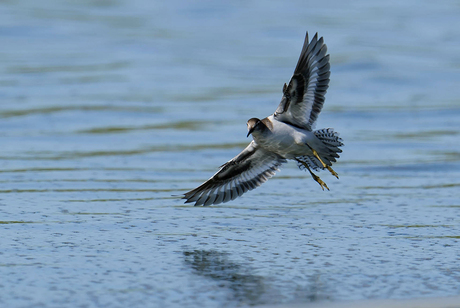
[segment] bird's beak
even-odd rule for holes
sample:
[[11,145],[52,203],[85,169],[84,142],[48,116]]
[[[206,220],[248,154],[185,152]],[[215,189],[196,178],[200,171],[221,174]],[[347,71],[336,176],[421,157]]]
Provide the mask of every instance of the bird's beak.
[[250,128],[248,132],[247,136],[248,138],[250,134],[254,131],[254,127]]

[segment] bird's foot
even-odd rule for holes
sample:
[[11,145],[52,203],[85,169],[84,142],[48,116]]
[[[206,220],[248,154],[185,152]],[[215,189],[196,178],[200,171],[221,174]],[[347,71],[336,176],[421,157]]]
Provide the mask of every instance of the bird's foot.
[[307,163],[298,159],[295,159],[304,166],[310,173],[312,177],[321,187],[324,192],[324,188],[326,188],[328,191],[329,189],[325,182],[322,181],[319,176],[318,176],[312,172]]
[[324,168],[325,168],[334,176],[338,179],[339,178],[337,173],[329,166],[325,164],[319,156],[316,150],[312,149],[311,149],[313,154],[321,163],[323,167]]
[[338,179],[339,179],[339,177],[337,173],[329,166],[326,166],[327,170],[334,176]]
[[322,181],[319,176],[318,176],[312,172],[310,171],[312,177],[321,187],[324,192],[324,188],[327,188],[325,189],[330,190],[325,182]]

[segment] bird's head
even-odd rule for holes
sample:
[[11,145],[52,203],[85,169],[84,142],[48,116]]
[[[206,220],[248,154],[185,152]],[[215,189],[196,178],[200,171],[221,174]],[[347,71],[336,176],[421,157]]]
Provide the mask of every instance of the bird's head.
[[255,130],[259,129],[261,122],[258,118],[252,118],[248,120],[247,123],[248,132],[247,136],[248,138],[250,134],[252,134]]

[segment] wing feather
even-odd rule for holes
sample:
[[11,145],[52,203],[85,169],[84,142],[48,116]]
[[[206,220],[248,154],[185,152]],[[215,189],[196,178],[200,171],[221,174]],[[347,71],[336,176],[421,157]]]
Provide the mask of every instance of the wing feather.
[[323,38],[318,39],[318,33],[309,41],[307,32],[303,47],[293,75],[288,85],[284,85],[282,99],[274,115],[279,120],[311,131],[313,129],[318,116],[322,109],[329,83],[330,71],[329,55],[326,55],[327,51],[327,47],[324,43]]
[[200,186],[184,194],[183,199],[186,199],[186,203],[195,202],[195,206],[204,205],[204,206],[226,202],[233,200],[246,192],[259,186],[275,174],[281,164],[287,160],[273,152],[269,152],[259,147],[252,141],[241,153],[231,160],[224,164],[216,174]]

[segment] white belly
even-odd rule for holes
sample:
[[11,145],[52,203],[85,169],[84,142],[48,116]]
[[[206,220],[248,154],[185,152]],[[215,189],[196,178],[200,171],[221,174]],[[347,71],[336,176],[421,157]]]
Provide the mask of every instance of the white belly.
[[308,144],[315,143],[319,141],[311,131],[300,129],[276,120],[271,115],[269,118],[274,126],[270,128],[270,132],[263,134],[253,134],[254,139],[258,145],[267,150],[278,154],[288,159],[292,159],[299,156],[313,154]]

